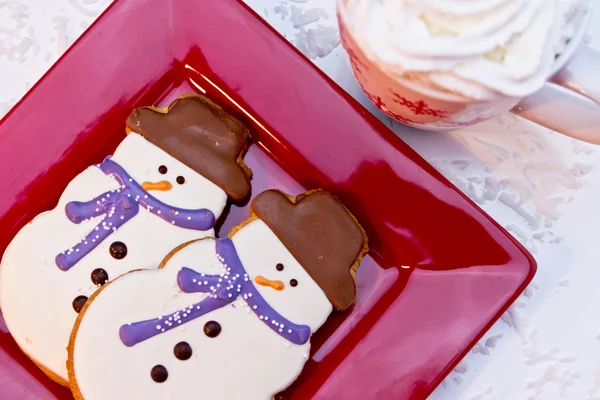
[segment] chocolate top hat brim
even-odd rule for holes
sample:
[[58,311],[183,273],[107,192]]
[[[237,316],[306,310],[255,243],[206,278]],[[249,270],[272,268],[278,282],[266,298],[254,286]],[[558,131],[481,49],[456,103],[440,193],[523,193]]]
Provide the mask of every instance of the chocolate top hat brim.
[[189,95],[175,100],[164,110],[148,107],[135,109],[126,121],[127,127],[132,131],[140,134],[152,143],[165,151],[224,190],[234,200],[239,201],[245,199],[249,194],[251,189],[250,182],[251,172],[244,164],[242,158],[250,143],[250,132],[239,120],[228,114],[220,107],[205,97],[197,95]]
[[368,250],[367,238],[363,229],[352,215],[331,193],[320,190],[311,192],[292,198],[277,190],[268,190],[256,196],[251,205],[252,213],[265,222],[324,292],[336,310],[345,310],[353,304],[356,294],[355,271],[363,256]]

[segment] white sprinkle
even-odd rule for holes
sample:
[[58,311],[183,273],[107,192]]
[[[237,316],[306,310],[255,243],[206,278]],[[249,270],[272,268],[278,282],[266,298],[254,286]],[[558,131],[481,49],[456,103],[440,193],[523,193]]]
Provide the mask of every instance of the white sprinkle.
[[120,219],[123,220],[124,220],[124,216],[120,216]]
[[265,315],[265,320],[269,321],[268,320],[268,317],[266,316]]
[[96,239],[99,239],[99,235],[96,235]]
[[188,316],[187,312],[186,314],[185,312],[183,315],[184,318]]
[[198,280],[194,278],[192,281],[192,282],[196,283],[197,281]]
[[254,309],[256,310],[258,308],[257,305],[254,305],[253,308]]
[[131,195],[132,194],[127,194],[127,198],[128,196],[130,199]]
[[95,227],[95,231],[98,231],[99,229],[99,227]]
[[201,276],[204,277],[206,275],[203,273],[201,273]]
[[144,199],[147,199],[148,197],[148,195],[144,195]]
[[207,285],[208,285],[208,281],[204,281],[204,284]]
[[125,189],[127,187],[125,185],[121,185],[121,189]]
[[276,322],[273,320],[271,320],[272,325],[276,325]]
[[188,216],[187,219],[190,220],[192,219],[191,216]]
[[162,316],[160,316],[159,315],[158,320],[162,320]]
[[280,326],[282,328],[284,328],[285,327],[283,323],[281,323]]
[[110,194],[107,193],[106,196],[108,198],[110,198]]
[[175,221],[174,220],[170,222],[173,223],[171,224],[175,225]]
[[94,239],[92,239],[92,242],[95,243],[97,241]]
[[104,202],[105,202],[105,198],[102,198],[101,201]]
[[252,297],[252,293],[248,293],[248,297]]
[[202,285],[202,283],[203,282],[199,281],[198,280],[197,285],[201,286],[199,285]]
[[156,327],[157,330],[160,330],[161,328],[160,324],[159,326],[158,324]]
[[290,329],[288,329],[288,333],[290,333],[291,335],[292,331],[291,329]]
[[279,329],[280,334],[283,330],[281,329]]
[[158,214],[160,215],[161,214],[161,210],[158,210],[157,213]]
[[248,298],[246,294],[244,294],[243,297],[245,299],[247,299]]
[[200,306],[197,306],[196,309],[199,310],[200,310]]
[[175,211],[174,213],[176,216],[179,215],[179,211]]
[[89,243],[86,241],[83,243],[86,245]]
[[263,320],[264,318],[261,314],[259,317],[260,320]]
[[78,248],[74,251],[79,252],[80,252],[80,249]]
[[161,332],[165,332],[165,329],[161,329]]
[[99,209],[97,208],[96,207],[95,212],[99,212]]
[[129,178],[129,182],[133,182],[133,179],[131,178]]
[[231,292],[229,295],[228,293],[228,297],[231,298],[232,296]]

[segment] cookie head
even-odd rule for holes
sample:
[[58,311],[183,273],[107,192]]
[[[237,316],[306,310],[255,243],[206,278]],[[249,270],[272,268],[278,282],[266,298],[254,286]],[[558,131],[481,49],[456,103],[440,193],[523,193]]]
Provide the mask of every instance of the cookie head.
[[[311,332],[315,332],[326,321],[332,310],[332,305],[323,291],[272,230],[261,219],[255,219],[245,225],[233,235],[232,240],[242,263],[250,280],[262,298],[282,316],[295,323],[309,326]],[[285,327],[279,329],[290,329]]]
[[193,209],[208,208],[218,216],[227,202],[227,195],[224,190],[180,161],[149,141],[137,133],[129,133],[115,151],[112,160],[120,164],[130,176],[136,182],[150,195],[171,206],[187,209]]
[[[345,310],[351,306],[356,296],[355,270],[368,249],[366,236],[362,228],[349,212],[332,194],[325,191],[316,191],[291,199],[281,192],[274,190],[269,190],[258,195],[253,201],[251,207],[253,213],[268,226],[308,274],[320,287],[336,310]],[[294,281],[284,282],[294,289]]]
[[[147,107],[134,110],[126,122],[129,131],[137,133],[175,159],[221,188],[232,199],[238,201],[247,197],[250,192],[250,171],[243,163],[242,158],[249,144],[250,136],[248,129],[240,122],[205,97],[194,95],[180,98],[172,102],[165,111]],[[172,184],[178,184],[188,178],[178,174]],[[161,164],[156,167],[164,166],[168,169],[168,165]]]

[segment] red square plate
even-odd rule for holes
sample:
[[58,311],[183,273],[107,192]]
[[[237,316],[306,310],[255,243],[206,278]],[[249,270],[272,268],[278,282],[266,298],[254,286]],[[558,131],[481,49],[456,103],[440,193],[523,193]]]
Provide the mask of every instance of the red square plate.
[[[356,306],[347,313],[335,315],[315,334],[311,357],[298,381],[281,397],[333,399],[425,398],[525,287],[535,273],[535,260],[509,235],[397,137],[305,59],[242,3],[235,0],[117,0],[107,11],[0,123],[0,252],[23,225],[41,211],[52,208],[68,182],[89,164],[101,161],[124,136],[124,120],[135,106],[167,103],[182,92],[204,91],[253,126],[258,145],[249,152],[246,162],[254,169],[253,194],[274,186],[294,193],[320,187],[333,191],[361,221],[370,236],[372,251],[358,272],[359,297]],[[3,399],[69,397],[68,391],[52,383],[20,352],[8,333],[0,333],[0,391]],[[247,208],[233,206],[221,232],[247,217]]]

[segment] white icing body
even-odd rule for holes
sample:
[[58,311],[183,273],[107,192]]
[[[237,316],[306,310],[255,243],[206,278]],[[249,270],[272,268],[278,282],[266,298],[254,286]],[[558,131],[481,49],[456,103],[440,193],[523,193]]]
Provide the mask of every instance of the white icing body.
[[[215,241],[210,238],[191,244],[175,254],[160,271],[136,271],[121,277],[103,290],[90,304],[81,321],[73,348],[74,372],[79,390],[85,400],[118,399],[248,399],[268,399],[286,388],[298,377],[309,355],[310,341],[302,345],[293,344],[266,326],[240,297],[235,302],[130,347],[125,346],[120,340],[119,329],[124,324],[156,318],[190,306],[206,298],[204,293],[182,293],[177,284],[177,274],[183,266],[209,274],[219,274],[225,271],[215,255]],[[281,315],[296,324],[308,325],[313,333],[323,324],[332,310],[332,306],[323,292],[263,221],[255,220],[244,227],[234,235],[233,240],[240,259],[253,282],[258,275],[271,280],[284,281],[285,287],[280,291],[254,283],[261,296]],[[193,353],[190,359],[182,361],[174,356],[174,346],[183,340],[191,346]],[[168,370],[168,379],[161,384],[151,380],[151,368],[162,364]],[[205,336],[204,326],[207,321],[217,321],[223,330],[216,338]],[[297,279],[297,287],[289,286],[290,279]],[[278,263],[285,265],[282,271],[275,270]]]
[[[91,272],[98,267],[106,270],[110,280],[133,269],[156,268],[163,257],[175,247],[186,241],[213,235],[213,230],[202,231],[179,228],[150,213],[143,209],[69,270],[64,272],[56,266],[55,257],[76,244],[102,220],[103,216],[78,224],[70,222],[65,215],[65,205],[70,201],[87,201],[118,187],[118,183],[96,167],[90,167],[69,183],[54,210],[43,213],[22,229],[5,251],[0,268],[0,305],[9,330],[20,347],[37,363],[64,380],[68,380],[66,366],[68,341],[77,315],[72,306],[73,299],[81,295],[89,297],[97,288],[91,281]],[[169,205],[187,209],[209,208],[218,218],[226,204],[227,197],[223,190],[135,133],[131,133],[124,139],[111,159],[118,163],[139,183],[167,180],[173,185],[170,191],[150,191],[151,195]],[[115,241],[122,241],[127,247],[127,256],[119,261],[110,255],[109,247]],[[157,170],[163,164],[169,171],[163,175]],[[180,185],[175,181],[178,176],[185,177],[185,183]]]

